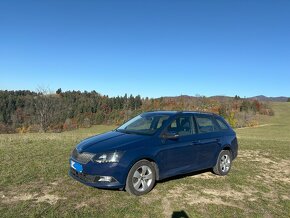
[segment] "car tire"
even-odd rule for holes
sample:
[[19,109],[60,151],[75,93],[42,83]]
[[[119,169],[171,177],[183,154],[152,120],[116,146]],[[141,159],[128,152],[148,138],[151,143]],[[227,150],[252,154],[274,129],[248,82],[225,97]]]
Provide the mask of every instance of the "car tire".
[[146,160],[142,160],[135,163],[130,170],[127,177],[125,190],[126,189],[129,194],[138,196],[143,195],[151,191],[155,184],[156,178],[156,171],[154,165],[150,162]]
[[216,174],[222,176],[224,176],[228,174],[231,168],[232,162],[232,156],[230,151],[226,150],[222,150],[219,155],[215,167],[214,165],[213,172]]

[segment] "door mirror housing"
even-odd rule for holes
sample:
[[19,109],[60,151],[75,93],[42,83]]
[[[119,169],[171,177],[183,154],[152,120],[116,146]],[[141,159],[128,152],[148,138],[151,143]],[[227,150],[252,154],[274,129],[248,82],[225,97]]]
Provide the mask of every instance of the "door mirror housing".
[[176,132],[167,132],[163,134],[162,137],[162,138],[172,140],[177,140],[179,138],[179,134]]

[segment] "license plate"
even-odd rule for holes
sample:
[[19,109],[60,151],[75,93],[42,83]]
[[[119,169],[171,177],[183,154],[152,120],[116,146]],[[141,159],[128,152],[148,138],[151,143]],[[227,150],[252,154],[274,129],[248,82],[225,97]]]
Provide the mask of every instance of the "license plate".
[[71,161],[70,166],[77,171],[77,172],[82,173],[83,169],[82,165],[72,160]]

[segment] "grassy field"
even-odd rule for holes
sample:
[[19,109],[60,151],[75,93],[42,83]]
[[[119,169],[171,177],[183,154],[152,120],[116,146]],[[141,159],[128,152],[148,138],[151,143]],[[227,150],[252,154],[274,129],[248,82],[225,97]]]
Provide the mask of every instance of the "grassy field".
[[261,127],[237,129],[240,147],[239,155],[229,175],[225,177],[216,176],[208,172],[199,173],[158,183],[152,192],[142,197],[133,197],[122,191],[101,190],[85,186],[73,180],[67,175],[69,166],[68,159],[73,148],[81,139],[94,134],[110,130],[114,126],[96,126],[92,128],[61,133],[31,134],[20,134],[0,135],[0,217],[172,217],[185,214],[190,217],[289,217],[290,211],[290,103],[274,103],[275,116],[263,120]]

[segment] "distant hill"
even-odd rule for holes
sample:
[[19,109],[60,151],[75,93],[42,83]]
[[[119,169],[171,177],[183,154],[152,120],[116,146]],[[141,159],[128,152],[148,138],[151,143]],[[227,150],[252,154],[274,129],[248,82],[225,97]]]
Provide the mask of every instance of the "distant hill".
[[[269,97],[262,95],[257,96],[245,98],[251,100],[265,101],[282,102],[287,102],[289,98],[289,97],[282,96],[276,97]],[[182,95],[180,96],[161,97],[164,99],[170,99],[172,100],[177,98],[177,99],[181,98],[186,99],[196,99],[201,97],[205,97],[206,96],[195,95],[197,96]],[[225,101],[229,100],[234,98],[235,97],[220,95],[215,95],[217,96],[212,96],[208,97],[208,98],[217,100],[222,102]],[[243,99],[242,97],[241,99]]]
[[255,96],[248,99],[255,99],[261,101],[267,101],[282,102],[286,102],[288,101],[288,97],[283,96],[277,97],[269,97],[262,95],[258,95],[260,96]]

